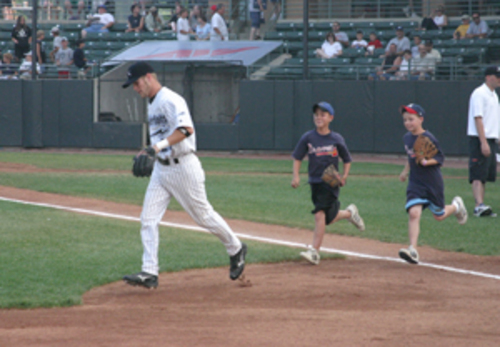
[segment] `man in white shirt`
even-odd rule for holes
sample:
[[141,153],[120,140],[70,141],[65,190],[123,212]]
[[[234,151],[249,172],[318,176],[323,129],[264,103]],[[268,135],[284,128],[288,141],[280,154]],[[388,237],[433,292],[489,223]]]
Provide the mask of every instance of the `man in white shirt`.
[[211,21],[211,28],[210,41],[228,41],[228,29],[224,20],[223,16],[225,12],[225,6],[222,4],[218,4],[216,10],[213,15]]
[[177,31],[177,40],[180,41],[189,41],[190,39],[190,34],[194,34],[194,33],[191,27],[187,18],[189,13],[187,9],[183,8],[182,8],[180,13],[180,17],[178,18],[176,27]]
[[494,182],[496,179],[496,160],[497,142],[499,138],[500,128],[500,108],[498,96],[494,90],[500,86],[500,67],[494,66],[490,66],[485,71],[485,83],[475,89],[471,95],[469,103],[468,125],[467,134],[469,137],[469,152],[470,156],[469,165],[469,181],[472,185],[473,194],[475,199],[475,204],[474,215],[478,217],[495,216],[490,206],[484,204],[485,188],[486,182]]
[[60,35],[60,30],[58,26],[54,26],[51,30],[51,34],[54,38],[53,41],[53,49],[50,53],[51,60],[54,62],[55,62],[55,55],[61,47],[63,45],[61,44],[62,38]]
[[88,32],[101,33],[105,33],[109,32],[109,28],[111,28],[114,24],[115,20],[113,15],[107,12],[107,9],[105,5],[99,5],[98,8],[98,14],[93,15],[89,20],[86,28],[82,30],[81,35],[82,33],[82,38],[85,38]]
[[442,57],[439,51],[433,48],[433,41],[431,40],[426,40],[425,45],[426,50],[427,52],[427,56],[435,60],[435,63],[440,63],[442,59]]
[[386,51],[388,51],[391,44],[396,44],[397,48],[397,53],[399,56],[403,55],[404,51],[410,49],[410,43],[409,38],[405,36],[404,29],[401,25],[396,28],[396,37],[390,40],[386,47]]
[[420,55],[417,57],[412,59],[411,68],[411,74],[413,80],[424,80],[429,79],[435,73],[436,62],[435,58],[429,56],[426,48],[424,44],[419,45],[419,51]]

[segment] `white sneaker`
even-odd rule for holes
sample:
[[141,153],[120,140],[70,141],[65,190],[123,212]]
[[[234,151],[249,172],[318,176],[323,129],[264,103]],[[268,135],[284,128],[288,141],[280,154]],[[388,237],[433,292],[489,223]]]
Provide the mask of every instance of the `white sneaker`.
[[359,212],[355,204],[351,204],[345,209],[350,212],[351,212],[351,216],[348,220],[357,227],[360,231],[364,231],[365,229],[365,225],[363,220],[359,214]]
[[419,260],[419,256],[417,251],[411,246],[407,247],[409,248],[404,248],[399,251],[399,257],[412,264],[418,264]]
[[474,216],[479,217],[495,217],[498,215],[492,211],[491,207],[487,205],[481,204],[474,209]]
[[318,265],[320,261],[320,256],[318,252],[311,246],[309,246],[307,250],[308,251],[301,252],[300,255],[305,259],[311,263],[315,265]]
[[462,225],[466,223],[468,218],[468,214],[462,198],[458,196],[457,196],[453,198],[452,204],[454,204],[459,207],[455,213],[455,215],[459,224],[463,224]]

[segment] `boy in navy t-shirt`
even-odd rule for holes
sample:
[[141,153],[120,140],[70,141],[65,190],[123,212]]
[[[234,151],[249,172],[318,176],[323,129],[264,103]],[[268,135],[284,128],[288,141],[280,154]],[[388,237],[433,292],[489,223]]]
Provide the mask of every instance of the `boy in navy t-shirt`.
[[[410,104],[406,106],[401,106],[400,111],[403,117],[405,127],[408,131],[403,138],[405,146],[405,150],[408,156],[408,160],[399,178],[403,183],[409,175],[409,180],[407,190],[407,202],[405,207],[409,216],[409,224],[408,222],[410,244],[409,248],[404,248],[399,251],[399,256],[408,262],[416,265],[420,259],[416,249],[420,230],[420,220],[423,209],[427,207],[433,214],[436,220],[441,221],[453,214],[454,214],[460,224],[465,224],[467,220],[467,211],[463,202],[462,198],[458,196],[453,199],[451,205],[445,205],[444,194],[444,184],[440,168],[444,161],[444,156],[437,139],[430,132],[423,129],[422,124],[424,120],[425,111],[420,105],[414,104]],[[419,135],[429,137],[439,151],[434,158],[428,160],[424,159],[417,163],[414,152],[413,147],[416,140]]]
[[299,254],[313,264],[318,265],[320,260],[319,251],[327,225],[346,218],[360,230],[365,230],[364,222],[359,214],[357,207],[353,204],[349,205],[345,210],[340,210],[339,193],[339,187],[333,188],[321,180],[323,172],[330,164],[334,164],[338,171],[339,157],[343,160],[343,172],[341,186],[345,185],[351,166],[351,157],[342,135],[329,130],[329,125],[334,117],[334,109],[328,102],[320,102],[313,106],[315,129],[307,132],[300,139],[292,155],[294,159],[293,166],[293,179],[291,184],[293,188],[298,188],[300,181],[299,171],[303,159],[307,153],[309,160],[308,170],[313,202],[315,207],[312,212],[315,217],[315,226],[312,246],[306,251]]

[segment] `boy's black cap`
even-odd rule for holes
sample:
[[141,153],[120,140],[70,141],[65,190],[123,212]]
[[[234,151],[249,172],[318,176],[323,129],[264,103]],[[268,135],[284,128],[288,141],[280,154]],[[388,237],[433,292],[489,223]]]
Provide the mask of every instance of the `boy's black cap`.
[[128,70],[127,75],[128,79],[127,80],[122,86],[122,88],[126,88],[132,84],[140,78],[144,76],[148,73],[153,73],[155,72],[151,65],[145,62],[137,62],[130,66]]
[[487,76],[492,75],[496,75],[496,77],[500,77],[500,67],[496,66],[490,66],[486,68],[485,71],[484,75]]

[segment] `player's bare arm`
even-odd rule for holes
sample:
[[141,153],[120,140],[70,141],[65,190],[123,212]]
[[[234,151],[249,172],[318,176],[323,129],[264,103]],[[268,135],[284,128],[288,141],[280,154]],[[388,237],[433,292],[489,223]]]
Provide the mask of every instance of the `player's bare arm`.
[[439,164],[439,162],[433,158],[429,159],[425,159],[425,158],[421,160],[420,163],[421,166],[431,166]]
[[351,167],[351,162],[347,163],[343,163],[343,173],[342,177],[341,186],[344,186],[346,183],[347,178],[349,174]]
[[403,170],[400,175],[399,178],[401,182],[405,182],[408,176],[410,170],[410,166],[408,162],[406,162],[406,163]]
[[475,117],[474,119],[478,135],[481,145],[481,150],[482,154],[486,157],[490,157],[491,151],[486,138],[485,133],[483,121],[482,117]]
[[194,130],[193,128],[189,127],[183,127],[175,130],[170,136],[156,144],[153,147],[156,153],[157,153],[166,147],[171,146],[180,142],[185,139],[189,136],[193,134]]
[[300,173],[299,175],[301,164],[303,163],[299,160],[294,160],[293,163],[293,178],[291,184],[291,185],[293,188],[297,188],[299,186],[300,182]]

